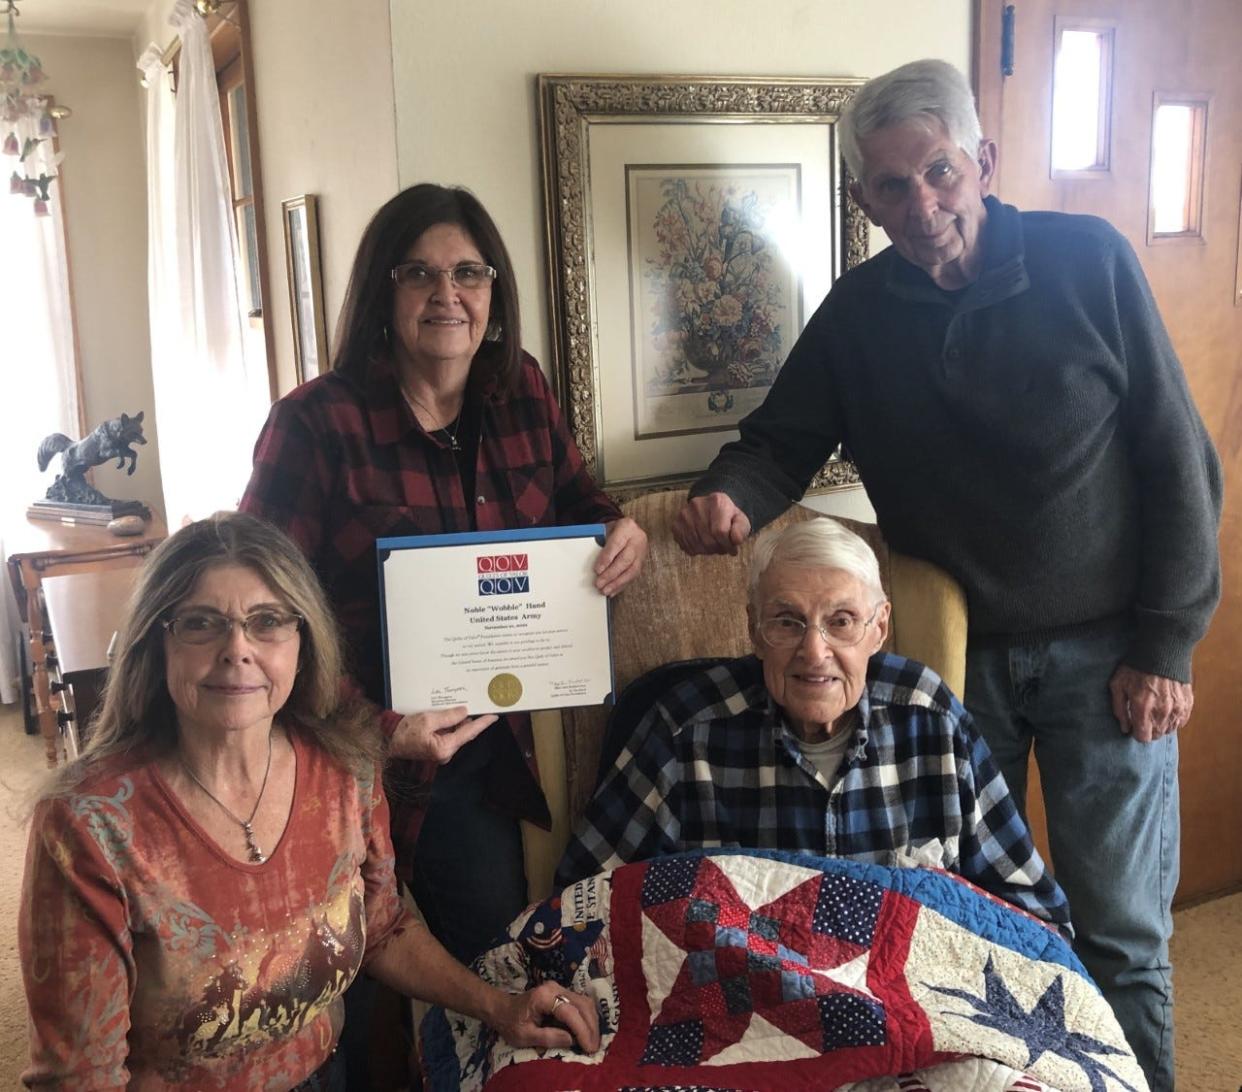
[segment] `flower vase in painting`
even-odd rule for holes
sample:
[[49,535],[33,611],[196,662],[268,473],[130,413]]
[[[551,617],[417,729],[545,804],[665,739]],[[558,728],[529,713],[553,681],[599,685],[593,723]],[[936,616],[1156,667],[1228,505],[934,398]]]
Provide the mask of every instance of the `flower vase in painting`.
[[731,428],[765,397],[799,329],[797,278],[782,244],[796,218],[796,174],[790,167],[740,173],[715,167],[681,170],[677,175],[646,169],[631,179],[631,282],[635,316],[635,432],[636,438]]

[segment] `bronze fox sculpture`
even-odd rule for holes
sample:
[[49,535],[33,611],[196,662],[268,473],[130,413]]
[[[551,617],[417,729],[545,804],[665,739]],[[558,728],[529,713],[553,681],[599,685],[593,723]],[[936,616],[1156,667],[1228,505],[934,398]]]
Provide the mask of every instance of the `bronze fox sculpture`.
[[62,460],[62,475],[66,478],[81,478],[87,469],[101,465],[115,456],[118,470],[129,460],[128,474],[133,475],[138,454],[132,449],[131,444],[147,444],[142,427],[144,411],[131,418],[126,413],[102,423],[84,439],[74,442],[62,433],[54,433],[44,438],[38,450],[38,463],[40,471],[45,471],[54,456],[60,452]]

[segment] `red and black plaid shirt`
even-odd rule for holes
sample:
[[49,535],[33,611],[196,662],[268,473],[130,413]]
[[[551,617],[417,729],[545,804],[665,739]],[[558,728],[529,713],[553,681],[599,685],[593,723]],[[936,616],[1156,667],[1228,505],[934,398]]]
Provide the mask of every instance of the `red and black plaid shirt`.
[[[383,679],[375,543],[379,537],[613,521],[621,515],[617,507],[592,481],[537,362],[525,354],[520,375],[510,395],[484,392],[477,407],[478,444],[474,496],[466,497],[454,454],[444,436],[424,430],[403,400],[390,365],[376,363],[364,381],[335,372],[308,382],[274,404],[255,448],[254,469],[239,508],[281,527],[305,550],[323,583],[344,632],[350,668],[371,701],[383,702]],[[399,861],[408,862],[426,804],[426,794],[400,792],[392,801],[393,834]],[[507,717],[520,750],[535,777],[529,717]],[[543,800],[510,802],[522,817],[547,820]],[[407,763],[406,778],[425,782],[429,771],[417,772]]]

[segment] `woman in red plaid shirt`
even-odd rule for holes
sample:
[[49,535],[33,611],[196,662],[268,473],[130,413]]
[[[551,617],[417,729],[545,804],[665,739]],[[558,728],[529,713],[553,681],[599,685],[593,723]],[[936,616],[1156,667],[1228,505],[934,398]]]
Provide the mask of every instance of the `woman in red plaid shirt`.
[[[421,183],[398,194],[377,212],[361,238],[340,320],[333,370],[298,388],[275,404],[255,449],[254,470],[240,507],[279,526],[296,540],[312,561],[340,618],[354,676],[372,701],[384,698],[374,543],[378,537],[603,522],[609,531],[595,569],[600,593],[614,595],[639,573],[647,548],[645,533],[595,486],[536,361],[521,349],[517,288],[508,252],[492,219],[472,193]],[[527,896],[518,819],[551,823],[538,779],[528,716],[473,717],[462,707],[403,717],[385,715],[393,757],[389,780],[398,875],[409,884],[433,932],[453,954],[467,963],[525,905]]]

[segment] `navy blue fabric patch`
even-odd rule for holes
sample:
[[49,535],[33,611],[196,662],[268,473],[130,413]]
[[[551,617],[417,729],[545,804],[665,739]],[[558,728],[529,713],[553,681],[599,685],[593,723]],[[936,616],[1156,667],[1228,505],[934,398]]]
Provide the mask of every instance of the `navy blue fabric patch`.
[[652,1026],[648,1035],[646,1048],[638,1064],[673,1065],[694,1065],[698,1063],[702,1052],[704,1037],[703,1023],[698,1020],[689,1020],[673,1024]]
[[641,903],[644,908],[689,896],[694,886],[702,857],[684,856],[652,861],[647,867],[641,891]]
[[814,930],[866,947],[872,944],[876,921],[885,890],[878,885],[841,875],[824,874],[812,924]]
[[818,1006],[823,1029],[823,1048],[825,1052],[844,1047],[875,1046],[883,1045],[886,1041],[886,1032],[884,1010],[879,1004],[859,996],[841,993],[833,993],[818,997]]
[[752,1012],[754,1007],[751,995],[749,978],[746,974],[722,980],[721,986],[727,1010],[730,1014],[735,1015]]

